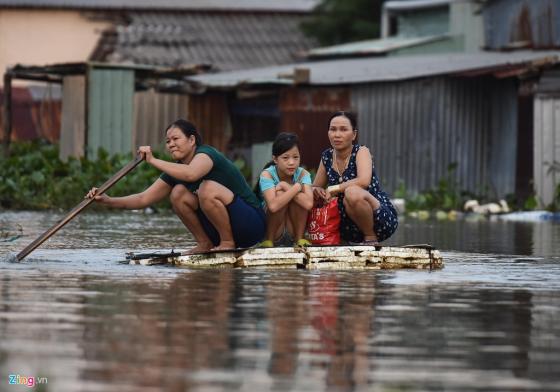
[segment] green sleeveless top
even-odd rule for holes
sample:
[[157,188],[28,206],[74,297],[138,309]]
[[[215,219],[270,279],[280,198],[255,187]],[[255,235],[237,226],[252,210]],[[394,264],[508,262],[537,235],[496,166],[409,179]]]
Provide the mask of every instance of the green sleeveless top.
[[224,155],[214,148],[208,145],[199,145],[195,151],[195,155],[200,154],[205,154],[210,157],[213,163],[212,169],[204,176],[198,180],[191,183],[179,180],[165,173],[161,174],[160,178],[172,187],[178,184],[183,184],[190,192],[196,192],[202,181],[207,180],[212,180],[226,187],[250,205],[254,207],[260,208],[260,204],[256,196],[250,187],[239,169],[228,159]]

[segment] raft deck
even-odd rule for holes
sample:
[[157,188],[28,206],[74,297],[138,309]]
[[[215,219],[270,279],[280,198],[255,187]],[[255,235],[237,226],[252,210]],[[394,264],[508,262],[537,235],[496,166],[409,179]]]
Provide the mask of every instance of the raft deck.
[[400,247],[362,246],[324,246],[259,248],[239,249],[228,251],[220,251],[197,254],[187,254],[187,251],[177,251],[153,253],[128,253],[126,258],[129,264],[136,265],[159,265],[166,264],[179,267],[194,268],[276,268],[323,269],[401,269],[405,268],[418,269],[438,269],[443,268],[444,262],[439,251],[428,245],[411,245]]

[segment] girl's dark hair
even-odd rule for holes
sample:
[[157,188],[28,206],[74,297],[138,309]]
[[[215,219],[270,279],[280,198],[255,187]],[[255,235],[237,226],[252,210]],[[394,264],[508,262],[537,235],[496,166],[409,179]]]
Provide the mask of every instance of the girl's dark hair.
[[197,130],[194,124],[190,122],[183,119],[178,119],[167,126],[165,132],[172,128],[179,128],[186,137],[195,136],[195,142],[198,147],[202,144],[202,137]]
[[280,132],[276,137],[273,143],[272,148],[272,155],[277,157],[289,150],[295,146],[299,146],[299,142],[298,137],[295,133],[287,132]]
[[[352,127],[353,131],[358,132],[357,125],[357,121],[355,113],[348,111],[337,111],[331,115],[328,121],[327,126],[330,127],[330,124],[333,119],[337,117],[344,117],[348,119]],[[358,143],[358,138],[356,135],[356,139],[353,141],[353,145]]]
[[[272,154],[274,157],[278,157],[295,146],[299,146],[298,136],[294,133],[288,132],[280,132],[276,137],[273,143],[272,148]],[[258,178],[257,182],[254,188],[254,192],[260,199],[260,186]],[[264,170],[273,165],[275,161],[271,160],[264,166],[262,170]]]

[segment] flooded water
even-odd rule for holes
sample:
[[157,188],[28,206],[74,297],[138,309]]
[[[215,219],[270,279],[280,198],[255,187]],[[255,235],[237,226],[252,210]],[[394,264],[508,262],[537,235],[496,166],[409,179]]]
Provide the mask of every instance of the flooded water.
[[[430,243],[442,250],[446,265],[442,271],[417,271],[187,270],[161,266],[146,267],[121,264],[126,250],[183,248],[192,244],[178,220],[169,214],[148,215],[128,212],[82,214],[19,264],[0,261],[0,391],[24,390],[24,381],[40,391],[324,391],[560,391],[560,224],[494,221],[424,222],[405,220],[390,244]],[[19,251],[63,216],[50,213],[4,212],[0,214],[0,233],[23,233],[23,238],[0,237],[0,259]]]

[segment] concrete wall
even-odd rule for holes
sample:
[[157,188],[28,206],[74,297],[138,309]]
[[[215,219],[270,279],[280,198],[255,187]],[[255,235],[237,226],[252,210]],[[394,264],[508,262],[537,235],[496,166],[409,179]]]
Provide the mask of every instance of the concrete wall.
[[[48,10],[31,10],[5,9],[0,11],[0,70],[2,75],[7,67],[18,63],[28,65],[40,65],[65,62],[82,62],[87,60],[94,49],[103,30],[109,27],[111,23],[107,21],[97,21],[91,20],[84,14],[78,11]],[[21,84],[21,80],[15,82]],[[0,84],[4,82],[1,78]]]

